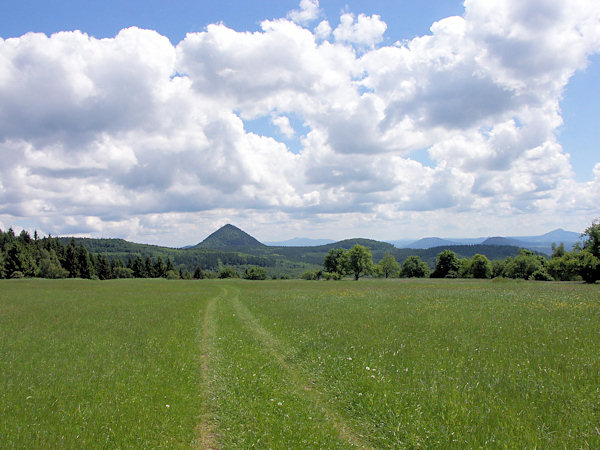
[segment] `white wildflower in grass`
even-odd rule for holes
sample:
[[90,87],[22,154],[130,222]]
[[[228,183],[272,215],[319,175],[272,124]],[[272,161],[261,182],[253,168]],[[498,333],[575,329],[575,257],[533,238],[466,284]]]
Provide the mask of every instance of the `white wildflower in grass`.
[[366,369],[368,371],[370,371],[370,367],[367,366]]
[[170,405],[168,404],[166,404],[166,408],[170,408]]

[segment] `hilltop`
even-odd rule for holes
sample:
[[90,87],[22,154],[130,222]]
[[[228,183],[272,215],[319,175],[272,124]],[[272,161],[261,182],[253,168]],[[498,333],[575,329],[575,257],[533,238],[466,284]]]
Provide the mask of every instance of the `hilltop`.
[[235,250],[244,249],[263,249],[268,247],[247,233],[235,226],[230,224],[226,224],[211,234],[205,239],[194,247],[192,248],[223,249]]

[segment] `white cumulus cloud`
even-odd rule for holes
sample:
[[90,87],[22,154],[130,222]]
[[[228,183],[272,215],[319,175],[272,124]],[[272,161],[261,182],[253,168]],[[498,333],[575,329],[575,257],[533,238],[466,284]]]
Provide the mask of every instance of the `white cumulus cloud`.
[[[556,138],[562,122],[559,102],[571,75],[585,67],[589,56],[600,51],[600,8],[595,1],[581,0],[571,3],[547,0],[529,2],[466,0],[464,16],[446,18],[431,25],[431,33],[391,45],[381,45],[387,26],[381,16],[344,13],[334,31],[325,19],[312,31],[303,26],[321,17],[318,1],[305,0],[284,19],[264,21],[260,32],[239,32],[216,23],[174,45],[157,32],[131,27],[111,38],[97,39],[80,32],[62,32],[50,36],[34,33],[0,41],[0,150],[4,162],[0,167],[0,225],[35,224],[45,232],[114,235],[155,243],[170,227],[187,230],[184,244],[226,220],[240,224],[277,224],[282,236],[296,227],[335,238],[328,230],[355,235],[370,229],[410,232],[412,220],[427,221],[437,216],[463,227],[485,212],[487,226],[515,226],[517,216],[527,214],[531,224],[540,224],[560,211],[579,227],[599,212],[594,200],[599,187],[600,165],[596,166],[592,183],[575,183],[568,156]],[[245,121],[265,118],[280,131],[272,137],[245,129]],[[289,118],[300,119],[305,129],[295,132]],[[294,152],[284,143],[293,138],[301,143]],[[415,160],[416,153],[427,153],[428,164]]]
[[336,41],[346,43],[355,44],[359,46],[372,47],[383,40],[383,35],[387,28],[387,24],[381,20],[379,15],[368,16],[364,14],[359,14],[357,18],[352,13],[344,13],[340,19],[340,24],[333,32]]
[[300,8],[297,10],[290,11],[287,16],[290,19],[298,24],[305,25],[318,18],[320,14],[319,0],[300,0]]

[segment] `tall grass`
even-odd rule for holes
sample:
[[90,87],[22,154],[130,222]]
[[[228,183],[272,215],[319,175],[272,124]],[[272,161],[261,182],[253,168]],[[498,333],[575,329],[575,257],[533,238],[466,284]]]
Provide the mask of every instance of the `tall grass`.
[[217,291],[207,286],[151,281],[118,280],[107,282],[76,280],[55,281],[39,280],[2,281],[0,295],[0,441],[3,447],[143,447],[189,445],[195,439],[194,428],[197,422],[199,398],[198,382],[199,364],[197,341],[200,312],[206,299]]
[[456,280],[370,280],[333,282],[212,280],[197,282],[146,280],[85,281],[12,280],[0,282],[0,441],[4,447],[147,447],[208,445],[229,448],[253,447],[419,447],[600,448],[600,287],[569,283]]
[[512,282],[501,283],[470,281],[387,281],[327,283],[290,282],[286,285],[244,286],[240,298],[265,329],[288,350],[285,360],[314,381],[314,388],[323,392],[323,397],[337,409],[358,434],[368,437],[368,444],[378,447],[403,446],[453,446],[458,448],[497,445],[505,447],[569,447],[598,448],[600,443],[600,292],[597,286]]

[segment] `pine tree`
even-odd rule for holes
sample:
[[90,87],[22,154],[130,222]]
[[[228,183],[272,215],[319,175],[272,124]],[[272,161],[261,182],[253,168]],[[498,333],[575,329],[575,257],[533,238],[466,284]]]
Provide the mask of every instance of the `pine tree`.
[[78,261],[78,252],[76,244],[74,239],[72,238],[65,250],[64,262],[63,266],[68,272],[70,278],[75,278],[80,277],[80,271]]
[[205,277],[204,273],[201,268],[200,266],[197,266],[194,272],[193,277],[195,279],[204,279]]
[[140,256],[138,255],[133,261],[131,267],[133,271],[133,276],[136,278],[145,278],[147,277],[147,273],[143,262]]
[[165,265],[161,257],[162,256],[158,256],[155,264],[154,265],[154,273],[155,277],[165,277],[167,270]]
[[80,276],[83,278],[90,279],[94,277],[95,275],[94,267],[89,253],[86,248],[82,245],[80,245],[77,251],[77,262],[79,269]]
[[105,255],[99,254],[97,257],[96,272],[100,280],[106,280],[112,278],[112,268],[110,263],[108,259]]
[[166,270],[167,272],[173,270],[174,270],[173,262],[172,261],[170,257],[167,257]]
[[154,266],[150,257],[151,256],[147,256],[144,263],[144,268],[146,273],[146,277],[151,278],[155,278],[156,276],[154,268]]

